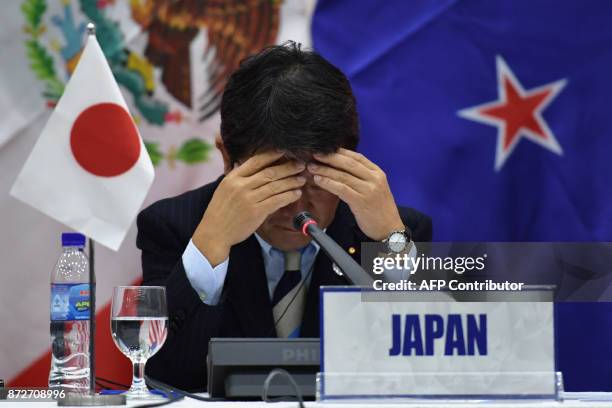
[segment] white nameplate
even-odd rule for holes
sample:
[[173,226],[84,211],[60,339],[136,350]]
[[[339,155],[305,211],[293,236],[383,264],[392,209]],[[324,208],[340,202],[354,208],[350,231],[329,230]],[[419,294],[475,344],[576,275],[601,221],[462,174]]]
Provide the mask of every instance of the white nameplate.
[[486,293],[487,302],[456,302],[445,292],[421,292],[399,293],[369,291],[353,287],[323,287],[321,291],[321,365],[320,391],[323,398],[378,397],[507,397],[515,396],[548,398],[555,395],[556,389],[554,341],[554,307],[552,302],[539,300],[550,298],[549,291],[527,291],[516,293],[515,301],[497,301],[493,292]]

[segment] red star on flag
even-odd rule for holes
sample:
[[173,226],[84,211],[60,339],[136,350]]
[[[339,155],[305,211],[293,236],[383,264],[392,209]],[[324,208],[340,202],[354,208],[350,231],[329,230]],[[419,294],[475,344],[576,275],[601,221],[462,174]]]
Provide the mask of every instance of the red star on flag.
[[499,171],[523,137],[559,155],[563,154],[562,149],[546,122],[542,116],[542,111],[551,103],[566,84],[566,79],[561,80],[526,91],[501,56],[496,56],[499,100],[464,109],[458,112],[459,117],[498,127],[498,132],[495,165],[495,170]]

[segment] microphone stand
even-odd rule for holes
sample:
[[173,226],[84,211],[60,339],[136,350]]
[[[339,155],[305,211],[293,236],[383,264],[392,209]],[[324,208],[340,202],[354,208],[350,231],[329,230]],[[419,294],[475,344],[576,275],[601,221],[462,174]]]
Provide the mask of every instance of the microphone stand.
[[318,243],[321,248],[336,265],[340,268],[347,279],[352,284],[358,286],[372,286],[373,281],[372,277],[329,236],[319,227],[317,223],[308,212],[301,212],[295,216],[293,221],[294,227],[305,235],[312,237],[313,240]]

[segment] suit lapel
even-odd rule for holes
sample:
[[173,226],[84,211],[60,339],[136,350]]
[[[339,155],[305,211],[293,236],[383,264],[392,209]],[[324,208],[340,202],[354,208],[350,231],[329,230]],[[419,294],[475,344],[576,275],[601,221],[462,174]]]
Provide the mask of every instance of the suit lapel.
[[[234,312],[239,323],[238,333],[232,335],[240,335],[250,337],[276,337],[272,308],[268,292],[266,273],[260,246],[253,234],[248,239],[232,247],[228,268],[228,276],[224,293],[227,304]],[[321,249],[316,257],[305,305],[301,329],[300,337],[319,337],[319,286],[327,286],[349,285],[346,279],[333,271],[332,262]],[[352,246],[358,250],[353,257],[358,258],[360,249],[360,242],[356,242],[356,222],[346,204],[340,202],[333,221],[327,229],[327,234],[331,237],[345,250]]]
[[266,273],[260,246],[253,234],[248,239],[232,247],[230,254],[228,269],[227,287],[224,296],[228,305],[234,312],[239,322],[241,335],[251,337],[276,337],[271,303],[269,298]]

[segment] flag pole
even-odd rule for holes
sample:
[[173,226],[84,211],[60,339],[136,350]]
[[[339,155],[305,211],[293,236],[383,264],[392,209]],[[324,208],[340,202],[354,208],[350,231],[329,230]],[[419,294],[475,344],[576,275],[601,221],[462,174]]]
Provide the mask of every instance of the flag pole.
[[89,345],[90,379],[90,395],[95,395],[95,381],[96,377],[95,373],[96,369],[95,335],[96,331],[96,285],[94,263],[95,265],[94,254],[94,241],[90,238],[88,238],[89,248],[89,273],[90,295],[90,325],[89,336],[90,340]]
[[[96,315],[96,290],[94,248],[94,241],[88,237],[89,253],[89,273],[90,295],[90,319],[89,342],[90,385],[88,394],[77,394],[67,393],[64,398],[59,398],[57,402],[58,406],[109,406],[126,405],[126,399],[125,395],[104,395],[95,393],[95,381],[96,355],[95,351]],[[88,37],[95,36],[95,25],[92,23],[88,23],[87,28]]]
[[57,403],[58,406],[113,406],[126,405],[126,399],[125,395],[109,394],[111,395],[95,394],[95,365],[96,355],[95,351],[96,315],[96,300],[95,261],[94,241],[88,237],[89,255],[89,273],[90,295],[90,305],[89,354],[90,376],[90,385],[88,393],[66,393],[64,397],[58,398]]
[[[95,344],[96,322],[96,290],[94,248],[94,241],[90,238],[88,238],[89,244],[89,272],[90,294],[90,313],[89,350],[90,372],[90,395],[95,395],[96,350]],[[95,25],[91,22],[87,24],[87,32],[88,36],[95,36]]]

